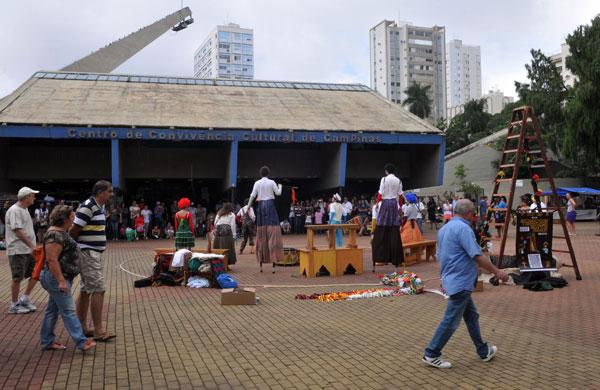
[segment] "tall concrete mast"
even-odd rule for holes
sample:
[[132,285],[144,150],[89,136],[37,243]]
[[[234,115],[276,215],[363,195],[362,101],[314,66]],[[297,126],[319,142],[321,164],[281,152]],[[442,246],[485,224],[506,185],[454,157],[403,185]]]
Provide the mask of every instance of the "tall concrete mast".
[[193,21],[189,7],[184,8],[161,19],[125,37],[111,43],[87,56],[82,58],[63,68],[61,70],[65,71],[99,73],[110,73],[115,69],[163,34],[175,26],[177,26],[175,31],[182,29]]

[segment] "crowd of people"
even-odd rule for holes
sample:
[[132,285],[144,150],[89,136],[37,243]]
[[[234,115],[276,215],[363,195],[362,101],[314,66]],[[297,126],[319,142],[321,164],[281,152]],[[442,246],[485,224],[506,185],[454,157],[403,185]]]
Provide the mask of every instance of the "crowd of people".
[[[58,317],[62,317],[64,326],[74,341],[77,348],[85,352],[95,347],[96,342],[107,342],[117,336],[108,332],[103,324],[103,315],[105,290],[103,253],[106,248],[106,220],[104,208],[114,194],[113,186],[109,181],[100,180],[93,186],[90,197],[79,205],[76,209],[61,202],[48,205],[43,201],[31,216],[29,208],[34,205],[36,196],[40,192],[27,187],[20,188],[16,202],[1,213],[5,230],[6,248],[12,277],[10,314],[25,314],[38,309],[28,298],[38,281],[49,295],[40,332],[40,345],[43,350],[63,350],[67,347],[57,340],[55,330]],[[80,275],[80,289],[78,299],[74,302],[71,292],[73,279]],[[19,297],[20,284],[27,279],[27,287]],[[87,319],[91,313],[91,324]]]

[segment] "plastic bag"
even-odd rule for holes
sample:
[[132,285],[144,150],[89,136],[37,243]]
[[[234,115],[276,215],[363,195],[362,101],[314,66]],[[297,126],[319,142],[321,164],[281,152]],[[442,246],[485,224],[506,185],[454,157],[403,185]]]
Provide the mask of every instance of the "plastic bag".
[[225,289],[226,288],[235,288],[238,286],[238,282],[231,276],[225,273],[221,273],[217,278],[217,282],[221,288]]

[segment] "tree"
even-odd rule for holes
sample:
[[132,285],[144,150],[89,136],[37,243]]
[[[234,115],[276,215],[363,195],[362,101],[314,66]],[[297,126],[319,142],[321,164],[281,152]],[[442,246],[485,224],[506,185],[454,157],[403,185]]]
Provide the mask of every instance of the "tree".
[[484,135],[489,135],[486,131],[488,123],[492,115],[484,111],[486,104],[486,99],[480,99],[478,100],[472,100],[466,103],[464,107],[464,114],[463,112],[464,123],[469,134],[472,136],[479,133],[483,133]]
[[563,82],[561,75],[555,65],[551,62],[549,57],[545,56],[541,51],[532,49],[531,51],[532,59],[531,64],[526,64],[525,67],[528,75],[529,83],[514,82],[521,101],[526,105],[533,106],[535,112],[538,118],[544,134],[544,140],[550,149],[557,153],[560,152],[564,129],[564,121],[563,104],[567,96],[567,90]]
[[471,182],[466,180],[468,169],[462,164],[460,164],[455,167],[454,176],[459,182],[458,191],[463,192],[465,198],[477,200],[479,196],[483,194],[483,188]]
[[446,137],[447,153],[451,153],[465,146],[490,134],[487,125],[492,115],[484,112],[485,104],[485,99],[468,101],[464,107],[464,112],[453,117],[448,126],[446,133]]
[[432,101],[429,96],[430,85],[421,86],[414,81],[404,92],[408,96],[402,103],[403,106],[409,105],[409,111],[423,119],[429,116],[431,111]]
[[567,37],[566,42],[570,48],[571,55],[567,59],[567,66],[576,77],[576,81],[565,105],[565,115],[566,123],[564,136],[562,144],[562,152],[574,165],[583,174],[597,175],[600,169],[600,107],[600,16],[596,16],[592,21],[591,25],[580,26],[571,34]]

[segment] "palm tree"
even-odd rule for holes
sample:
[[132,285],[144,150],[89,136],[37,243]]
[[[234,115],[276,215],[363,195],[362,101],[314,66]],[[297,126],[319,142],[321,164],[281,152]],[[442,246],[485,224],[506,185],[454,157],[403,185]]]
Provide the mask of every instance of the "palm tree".
[[408,96],[402,103],[403,106],[409,105],[409,111],[414,114],[422,118],[428,117],[431,111],[432,100],[429,97],[428,93],[430,89],[430,85],[426,85],[422,87],[414,81],[404,92]]

